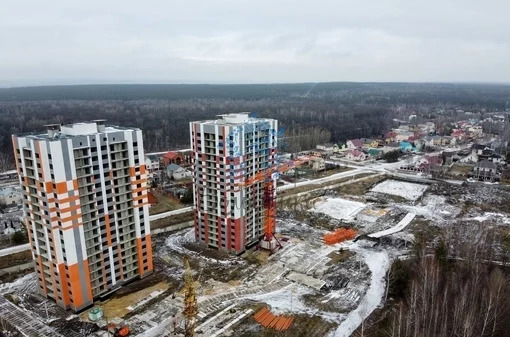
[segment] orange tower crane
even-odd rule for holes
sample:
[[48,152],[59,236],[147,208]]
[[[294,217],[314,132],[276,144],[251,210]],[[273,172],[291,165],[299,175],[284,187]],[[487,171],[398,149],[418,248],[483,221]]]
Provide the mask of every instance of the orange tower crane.
[[303,164],[303,161],[297,160],[270,167],[262,171],[257,172],[256,174],[242,182],[236,185],[247,187],[260,182],[264,182],[264,196],[263,198],[265,211],[264,232],[264,236],[260,243],[260,247],[273,252],[277,247],[281,247],[281,245],[274,235],[276,224],[276,207],[275,186],[274,181],[278,179],[278,175],[291,169],[299,166]]

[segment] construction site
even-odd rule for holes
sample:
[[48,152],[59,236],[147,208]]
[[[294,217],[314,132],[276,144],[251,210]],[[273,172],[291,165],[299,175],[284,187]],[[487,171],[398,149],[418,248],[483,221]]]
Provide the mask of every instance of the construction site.
[[476,235],[475,228],[488,227],[503,231],[510,225],[509,209],[506,203],[508,191],[491,187],[476,187],[440,182],[414,182],[386,173],[352,169],[323,178],[304,180],[300,186],[281,185],[278,198],[267,198],[268,212],[273,212],[266,223],[265,240],[278,242],[272,249],[264,249],[263,245],[255,246],[238,255],[207,247],[195,239],[194,229],[190,228],[154,235],[153,242],[155,272],[151,276],[131,283],[95,305],[96,312],[101,312],[101,318],[92,318],[90,309],[76,315],[66,312],[40,295],[34,273],[23,273],[0,284],[1,309],[12,312],[14,306],[27,316],[25,323],[35,327],[43,322],[53,335],[82,336],[201,336],[350,336],[375,309],[384,303],[388,268],[393,260],[407,256],[411,251],[416,233],[436,233],[445,228],[473,228],[467,232]]
[[[284,178],[284,174],[303,165],[300,160],[279,161],[243,176],[232,174],[230,197],[225,192],[225,200],[212,198],[223,191],[222,180],[229,172],[209,172],[209,163],[204,153],[202,169],[195,168],[195,209],[168,213],[169,219],[179,219],[182,214],[193,214],[194,222],[175,220],[167,229],[152,232],[152,244],[154,272],[149,276],[135,280],[95,302],[93,307],[77,313],[66,311],[40,294],[35,273],[26,271],[2,279],[0,285],[0,317],[7,317],[2,322],[16,335],[15,330],[26,336],[160,336],[209,337],[228,336],[243,337],[262,336],[351,337],[375,310],[383,306],[388,299],[389,270],[394,260],[410,258],[417,237],[426,235],[436,241],[443,231],[462,231],[462,240],[470,240],[485,228],[505,233],[510,225],[509,190],[488,185],[472,185],[451,181],[441,181],[395,172],[400,163],[356,167],[334,164],[319,177]],[[239,232],[239,219],[255,208],[244,232]],[[240,196],[244,201],[237,209],[226,202]],[[232,160],[232,170],[244,163]],[[194,127],[195,136],[207,127]],[[217,185],[211,184],[209,178],[217,175]],[[213,218],[214,214],[227,214],[224,218]],[[505,252],[502,248],[498,257],[503,260]],[[216,143],[209,148],[221,151]]]

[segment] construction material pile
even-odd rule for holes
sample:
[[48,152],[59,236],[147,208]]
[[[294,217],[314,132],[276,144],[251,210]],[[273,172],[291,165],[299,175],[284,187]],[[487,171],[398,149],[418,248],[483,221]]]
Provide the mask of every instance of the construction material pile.
[[279,331],[286,330],[290,327],[294,319],[293,317],[281,316],[277,316],[271,313],[269,309],[266,307],[257,312],[254,316],[254,319],[263,326],[267,328],[273,328]]
[[347,229],[342,227],[331,233],[328,233],[324,235],[324,241],[326,244],[331,245],[355,238],[355,237],[357,233],[355,230],[351,229]]

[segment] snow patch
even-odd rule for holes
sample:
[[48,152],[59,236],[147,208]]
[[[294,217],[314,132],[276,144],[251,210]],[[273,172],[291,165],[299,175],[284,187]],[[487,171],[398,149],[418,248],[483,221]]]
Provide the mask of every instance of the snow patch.
[[428,187],[427,185],[406,182],[394,180],[386,180],[373,187],[371,191],[380,193],[393,195],[397,196],[402,197],[408,200],[414,201],[421,197]]
[[313,211],[316,212],[325,214],[330,216],[336,219],[343,220],[352,220],[360,211],[366,207],[366,204],[341,198],[329,198],[324,201],[320,201],[315,204]]

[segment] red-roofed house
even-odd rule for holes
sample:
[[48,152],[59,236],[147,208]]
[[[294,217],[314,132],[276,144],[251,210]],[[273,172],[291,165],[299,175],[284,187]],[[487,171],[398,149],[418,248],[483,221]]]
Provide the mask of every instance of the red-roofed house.
[[455,129],[451,134],[451,137],[457,141],[463,140],[467,138],[467,135],[465,131],[459,129]]
[[414,135],[413,135],[408,138],[408,142],[414,142],[420,138],[420,136],[415,133]]
[[384,137],[386,143],[391,143],[396,141],[397,133],[393,131],[390,131],[386,133]]
[[347,160],[356,161],[362,161],[366,160],[367,156],[364,152],[357,150],[349,150],[347,153],[346,158]]
[[172,164],[180,165],[184,159],[184,157],[181,152],[171,151],[165,154],[162,159],[165,166]]
[[425,156],[416,162],[415,167],[417,170],[424,171],[429,171],[431,167],[436,166],[441,166],[443,163],[443,159],[441,155],[425,155]]
[[348,149],[354,149],[363,148],[364,144],[363,143],[360,139],[354,139],[352,140],[348,140],[346,143]]

